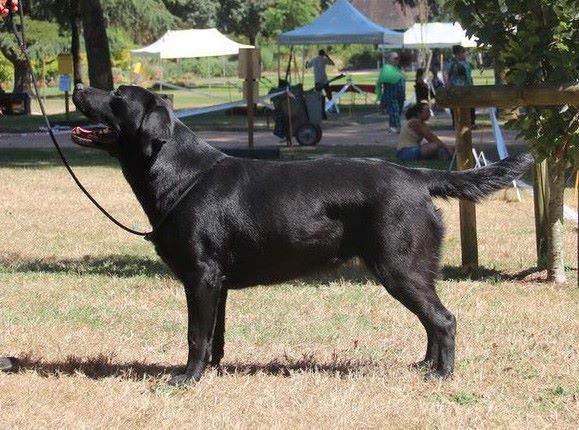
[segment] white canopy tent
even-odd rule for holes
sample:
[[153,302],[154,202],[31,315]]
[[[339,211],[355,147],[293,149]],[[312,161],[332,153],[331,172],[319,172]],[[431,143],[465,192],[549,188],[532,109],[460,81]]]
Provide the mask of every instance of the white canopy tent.
[[278,45],[304,45],[327,44],[401,44],[403,39],[402,33],[385,28],[373,22],[356,8],[347,0],[336,0],[323,14],[307,25],[281,34],[278,38]]
[[458,22],[453,23],[415,23],[413,26],[403,33],[403,39],[401,43],[397,44],[387,43],[383,44],[383,48],[406,48],[410,49],[427,48],[431,49],[438,48],[449,48],[455,45],[460,45],[464,47],[476,47],[478,39],[474,36],[469,38],[464,30]]
[[237,55],[240,48],[252,48],[253,46],[241,44],[231,40],[214,28],[207,29],[193,29],[172,31],[168,31],[159,39],[150,45],[137,49],[132,50],[131,52],[138,55],[144,55],[155,56],[162,59],[192,58]]

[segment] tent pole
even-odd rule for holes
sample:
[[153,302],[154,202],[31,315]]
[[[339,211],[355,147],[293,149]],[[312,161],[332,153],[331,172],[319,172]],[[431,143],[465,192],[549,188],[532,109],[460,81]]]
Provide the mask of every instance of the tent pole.
[[161,56],[159,57],[160,63],[160,91],[164,90],[163,89],[163,77],[164,79],[163,66],[162,58]]
[[[428,80],[430,68],[431,68],[431,64],[433,56],[433,50],[431,49],[430,48],[429,53],[427,59],[424,75],[427,79],[426,82],[428,90],[427,98],[429,107],[431,107],[431,96],[432,80]],[[417,99],[417,103],[419,102]]]
[[277,63],[278,81],[278,86],[281,79],[281,48],[278,42],[277,49]]
[[303,86],[306,77],[306,45],[302,46],[302,84]]

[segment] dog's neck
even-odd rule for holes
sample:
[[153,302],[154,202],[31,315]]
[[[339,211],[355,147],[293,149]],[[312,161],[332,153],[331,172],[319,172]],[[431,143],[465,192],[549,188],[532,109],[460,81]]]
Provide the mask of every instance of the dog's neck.
[[224,154],[196,136],[194,132],[178,121],[176,125],[172,141],[163,145],[159,150],[152,164],[135,168],[135,166],[123,166],[123,172],[130,185],[148,217],[151,225],[155,226],[172,205],[190,185],[199,180]]

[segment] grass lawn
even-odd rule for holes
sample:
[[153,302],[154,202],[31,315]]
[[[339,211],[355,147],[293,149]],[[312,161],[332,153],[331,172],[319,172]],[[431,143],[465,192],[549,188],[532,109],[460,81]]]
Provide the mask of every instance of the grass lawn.
[[[569,284],[559,287],[541,281],[544,273],[536,272],[532,197],[526,194],[522,202],[507,202],[497,196],[478,205],[477,213],[481,269],[472,276],[461,272],[457,202],[437,201],[446,221],[447,233],[443,248],[443,275],[438,284],[439,295],[458,320],[456,375],[451,381],[423,382],[421,373],[406,366],[424,356],[425,334],[415,317],[387,294],[355,261],[340,270],[273,286],[231,292],[228,307],[225,356],[221,375],[210,369],[200,383],[188,388],[173,388],[165,384],[172,372],[177,372],[186,359],[186,316],[183,289],[158,259],[150,243],[119,230],[92,207],[49,151],[3,150],[0,159],[0,286],[0,355],[15,355],[23,362],[20,372],[0,375],[0,421],[3,428],[59,428],[128,429],[221,428],[351,429],[576,428],[579,414],[579,290],[577,286],[577,229],[568,223],[564,228]],[[147,229],[147,221],[118,168],[109,156],[76,148],[68,155],[81,180],[100,202],[120,220],[137,229]],[[573,204],[572,190],[568,190],[567,201]]]

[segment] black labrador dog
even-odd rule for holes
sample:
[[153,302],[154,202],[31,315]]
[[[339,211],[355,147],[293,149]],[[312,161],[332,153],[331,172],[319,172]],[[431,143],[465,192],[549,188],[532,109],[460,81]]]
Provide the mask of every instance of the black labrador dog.
[[527,154],[511,158],[480,169],[458,172],[411,169],[375,159],[325,159],[295,162],[258,161],[227,156],[200,139],[186,126],[177,119],[165,101],[155,94],[136,86],[122,86],[112,92],[78,86],[73,93],[73,102],[86,116],[107,126],[94,129],[74,128],[72,140],[81,145],[106,150],[119,160],[124,174],[154,228],[149,237],[160,256],[184,285],[188,310],[188,358],[185,372],[172,378],[171,383],[180,384],[199,380],[207,363],[218,367],[223,356],[226,299],[228,290],[287,280],[319,269],[338,265],[353,257],[359,257],[390,293],[418,317],[428,333],[425,359],[420,364],[428,368],[431,376],[446,377],[453,373],[455,346],[455,318],[441,303],[435,291],[443,229],[441,218],[432,202],[432,196],[461,198],[475,201],[509,184],[531,166],[533,158]]

